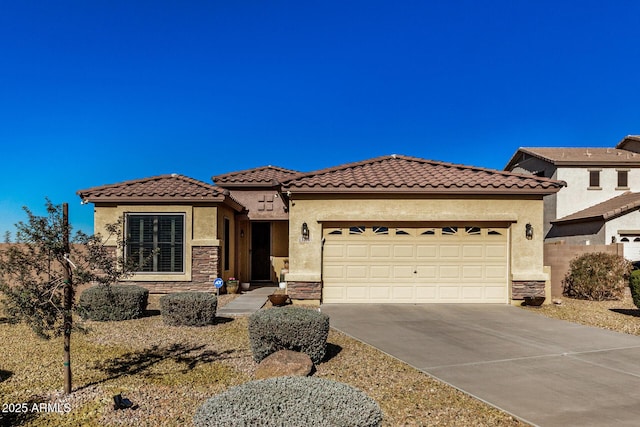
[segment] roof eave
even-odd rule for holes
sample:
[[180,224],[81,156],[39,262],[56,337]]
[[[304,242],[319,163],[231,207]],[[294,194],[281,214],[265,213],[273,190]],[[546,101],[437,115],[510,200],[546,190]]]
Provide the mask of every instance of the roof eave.
[[92,203],[110,203],[133,204],[151,203],[155,204],[172,202],[171,203],[179,202],[180,203],[219,203],[224,202],[227,198],[224,196],[220,196],[203,198],[173,197],[95,197],[78,194],[83,202]]
[[511,158],[507,164],[504,169],[506,171],[510,171],[517,166],[520,162],[515,161],[521,156],[519,155],[525,154],[550,163],[555,164],[554,160],[547,157],[541,155],[535,152],[531,151],[524,147],[520,147],[514,154]]
[[249,181],[245,182],[215,182],[215,185],[222,188],[229,189],[246,188],[244,189],[258,188],[262,189],[263,188],[278,188],[281,184],[276,180],[268,182],[253,182]]
[[531,188],[527,189],[520,188],[516,189],[485,188],[479,189],[457,188],[439,188],[423,189],[392,188],[388,187],[378,189],[372,188],[354,188],[318,187],[290,187],[281,189],[284,193],[289,192],[292,194],[320,194],[324,193],[333,194],[396,194],[419,195],[439,194],[482,195],[547,195],[556,193],[563,187],[540,189],[535,189]]
[[551,161],[556,166],[596,167],[623,166],[629,167],[634,166],[640,166],[640,155],[634,160],[629,159],[618,161],[575,161],[565,160]]
[[608,220],[602,215],[592,215],[594,216],[589,216],[577,218],[567,219],[559,219],[551,221],[550,220],[551,224],[558,225],[567,225],[580,223],[589,222],[597,220],[603,221],[603,222]]

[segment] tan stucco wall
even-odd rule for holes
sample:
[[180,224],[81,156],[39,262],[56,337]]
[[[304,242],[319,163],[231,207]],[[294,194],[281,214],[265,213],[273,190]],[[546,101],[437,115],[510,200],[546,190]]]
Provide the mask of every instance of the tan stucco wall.
[[275,189],[270,189],[248,190],[246,189],[236,190],[231,189],[230,192],[232,197],[245,207],[248,211],[248,219],[265,221],[272,220],[286,220],[288,216],[285,203]]
[[[214,218],[210,218],[212,224],[217,224],[217,234],[219,245],[221,247],[220,260],[220,264],[222,273],[222,277],[225,281],[230,277],[235,277],[236,279],[240,279],[240,272],[236,265],[236,241],[235,237],[236,235],[235,212],[231,209],[225,206],[222,206],[217,209],[217,223]],[[229,220],[230,229],[229,238],[230,236],[229,249],[229,268],[225,270],[225,262],[224,247],[225,243],[224,228],[224,222],[225,218]]]
[[[134,281],[190,281],[192,266],[192,247],[197,246],[221,246],[222,242],[218,237],[217,231],[222,229],[221,221],[216,221],[218,214],[218,206],[211,206],[195,207],[187,205],[162,206],[156,205],[96,205],[94,211],[94,233],[101,234],[105,239],[108,235],[105,228],[106,225],[116,223],[126,213],[172,213],[185,215],[185,243],[184,272],[167,274],[151,273],[137,273],[129,280]],[[233,229],[233,211],[228,208],[224,207],[223,212],[229,211]],[[106,244],[116,246],[116,238],[111,238]]]
[[280,274],[285,265],[286,260],[288,263],[289,255],[289,225],[288,221],[277,221],[272,224],[272,267],[274,275],[272,280],[276,282],[280,281]]
[[[481,222],[501,223],[509,228],[510,267],[511,280],[547,281],[548,276],[543,269],[543,197],[519,197],[509,196],[488,198],[482,197],[461,197],[454,198],[432,197],[389,197],[385,198],[347,197],[332,196],[331,200],[323,199],[319,196],[293,197],[290,206],[290,272],[287,276],[287,281],[321,281],[322,247],[322,223],[332,221],[352,222],[357,221],[436,222],[452,223],[458,221],[470,225]],[[304,242],[301,237],[301,227],[305,221],[310,229],[310,239]],[[533,240],[527,240],[525,236],[525,226],[529,222],[534,228]]]

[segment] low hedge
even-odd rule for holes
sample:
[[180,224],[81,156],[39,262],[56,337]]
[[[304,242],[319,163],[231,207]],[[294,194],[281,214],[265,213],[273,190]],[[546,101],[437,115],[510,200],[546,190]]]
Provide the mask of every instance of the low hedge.
[[166,295],[160,298],[161,313],[165,324],[175,326],[202,326],[214,324],[215,322],[217,306],[217,297],[211,293],[199,292],[179,292]]
[[640,270],[633,270],[630,276],[629,283],[632,298],[633,302],[636,307],[640,308]]
[[193,419],[194,427],[245,426],[299,426],[329,427],[341,426],[368,427],[381,426],[383,414],[378,404],[363,392],[349,385],[326,379],[311,377],[278,377],[250,382],[231,388],[209,399],[197,409]]
[[291,350],[305,353],[310,357],[314,364],[320,363],[325,356],[326,346],[329,330],[329,316],[314,309],[292,306],[258,310],[249,317],[248,328],[251,347],[254,361],[258,363],[270,354],[280,350]]
[[142,317],[145,313],[148,303],[148,297],[149,291],[142,287],[135,285],[98,285],[89,288],[83,291],[80,296],[78,306],[78,310],[81,316],[87,319],[99,321],[118,321],[135,319]]
[[625,290],[629,283],[629,278],[632,268],[632,264],[622,256],[601,252],[581,254],[570,262],[570,269],[563,281],[565,295],[572,298],[598,301],[611,300],[618,300],[622,298]]

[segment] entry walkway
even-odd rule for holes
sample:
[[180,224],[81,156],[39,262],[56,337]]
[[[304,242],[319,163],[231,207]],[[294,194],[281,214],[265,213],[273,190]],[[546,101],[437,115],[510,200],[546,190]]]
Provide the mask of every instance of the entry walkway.
[[228,316],[246,316],[251,314],[260,309],[266,302],[269,296],[278,288],[274,286],[256,286],[243,293],[227,304],[216,311],[216,315],[221,317]]
[[550,318],[509,305],[450,304],[387,304],[324,304],[321,310],[330,316],[331,326],[423,371],[532,425],[548,427],[584,426],[640,426],[640,337],[571,323]]

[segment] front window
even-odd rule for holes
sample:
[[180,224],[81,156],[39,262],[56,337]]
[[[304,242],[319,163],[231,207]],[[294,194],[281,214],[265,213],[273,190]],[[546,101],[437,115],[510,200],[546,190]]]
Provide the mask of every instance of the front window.
[[624,189],[628,189],[628,170],[617,170],[617,188]]
[[126,250],[126,256],[128,260],[133,260],[137,266],[136,271],[143,272],[184,272],[184,215],[152,214],[128,214],[126,224],[127,229]]
[[589,173],[589,188],[592,189],[600,189],[600,170],[590,170]]

